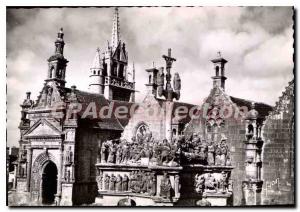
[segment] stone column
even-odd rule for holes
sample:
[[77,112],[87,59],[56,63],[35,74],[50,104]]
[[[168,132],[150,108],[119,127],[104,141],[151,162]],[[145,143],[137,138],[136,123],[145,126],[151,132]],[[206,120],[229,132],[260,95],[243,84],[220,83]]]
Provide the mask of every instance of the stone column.
[[17,173],[18,165],[16,164],[14,164],[14,176],[13,189],[16,189],[17,181]]
[[30,184],[31,176],[32,160],[32,148],[30,147],[28,147],[27,154],[27,177],[26,175],[27,179],[27,184],[26,182],[27,188],[27,192],[30,192]]
[[57,205],[60,205],[61,194],[62,190],[62,176],[63,160],[63,151],[62,147],[60,147],[59,152],[59,158],[57,166],[58,164],[58,169],[57,186],[57,191],[55,199],[56,199],[55,201]]
[[165,102],[166,106],[165,117],[166,135],[165,134],[166,138],[170,143],[172,139],[172,114],[173,106],[173,102],[169,101],[167,101]]
[[[252,104],[252,109],[248,113],[245,120],[246,120],[246,134],[244,144],[245,142],[245,179],[242,183],[243,196],[244,204],[247,205],[261,205],[261,194],[263,182],[261,179],[261,172],[262,164],[261,157],[262,147],[264,142],[261,137],[259,128],[262,126],[263,120],[259,118],[258,112],[255,109],[254,104]],[[253,134],[248,131],[247,129],[252,128],[253,125]]]
[[174,188],[175,194],[175,198],[180,198],[180,186],[181,188],[180,181],[180,177],[177,173],[177,175],[175,175],[174,180],[174,185],[175,183]]

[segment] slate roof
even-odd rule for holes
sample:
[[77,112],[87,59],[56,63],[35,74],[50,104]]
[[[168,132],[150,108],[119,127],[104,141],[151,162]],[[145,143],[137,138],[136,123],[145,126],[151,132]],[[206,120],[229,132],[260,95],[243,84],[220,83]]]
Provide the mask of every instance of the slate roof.
[[[92,114],[88,115],[83,119],[90,121],[93,123],[95,128],[98,128],[108,130],[112,130],[123,131],[123,128],[121,124],[115,116],[113,112],[110,117],[101,117],[100,118],[99,113],[102,107],[109,106],[109,101],[105,99],[103,95],[86,92],[84,91],[76,90],[75,93],[77,97],[78,101],[82,105],[82,109],[78,112],[78,115],[81,116],[86,112],[91,112],[93,106],[87,107],[91,104],[95,104],[97,116],[95,117],[94,118]],[[104,113],[107,114],[107,112]]]
[[255,110],[257,110],[259,114],[259,117],[263,118],[269,114],[269,112],[273,110],[273,107],[264,103],[258,102],[248,100],[235,97],[231,96],[230,97],[230,98],[234,104],[235,103],[238,107],[245,106],[249,109],[247,110],[251,110],[251,106],[252,102],[256,103],[255,104]]

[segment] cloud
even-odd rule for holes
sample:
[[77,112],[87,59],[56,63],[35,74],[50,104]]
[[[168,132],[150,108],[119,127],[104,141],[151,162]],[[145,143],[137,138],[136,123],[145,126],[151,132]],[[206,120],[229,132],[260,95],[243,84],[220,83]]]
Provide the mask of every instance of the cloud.
[[[135,62],[136,76],[137,98],[140,102],[146,93],[145,85],[147,77],[145,69],[153,66],[153,61],[156,67],[166,66],[161,54],[166,54],[168,48],[172,48],[172,53],[177,60],[173,65],[172,73],[179,72],[182,80],[182,93],[180,101],[198,104],[207,96],[212,86],[213,64],[209,61],[216,56],[216,52],[221,51],[223,56],[229,61],[226,65],[226,92],[234,96],[274,104],[284,88],[293,76],[292,72],[293,66],[292,56],[293,52],[293,32],[292,7],[157,7],[127,8],[121,7],[120,12],[121,37],[126,44],[129,54],[129,70]],[[17,127],[20,119],[20,103],[24,100],[26,90],[32,91],[32,96],[35,100],[42,87],[47,71],[47,59],[54,53],[54,41],[59,27],[64,27],[66,45],[64,54],[69,61],[66,76],[68,88],[74,84],[81,90],[88,90],[88,73],[97,47],[104,49],[110,40],[113,8],[53,8],[49,9],[35,8],[33,9],[7,9],[7,117],[8,145],[16,145],[19,138],[19,131]]]

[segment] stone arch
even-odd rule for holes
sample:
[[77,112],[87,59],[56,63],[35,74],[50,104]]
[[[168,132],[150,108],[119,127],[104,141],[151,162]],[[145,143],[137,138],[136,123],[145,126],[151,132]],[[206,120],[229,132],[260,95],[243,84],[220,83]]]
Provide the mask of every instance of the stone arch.
[[[144,136],[146,135],[142,133],[151,133],[149,125],[143,121],[142,121],[137,124],[136,125],[133,129],[133,136],[136,140],[138,136],[138,134],[142,134]],[[143,128],[145,129],[142,129]]]
[[30,186],[30,190],[36,192],[40,194],[41,192],[41,184],[42,174],[44,170],[45,166],[47,162],[52,161],[58,168],[57,164],[58,164],[56,159],[54,155],[46,151],[37,156],[32,165],[31,181]]

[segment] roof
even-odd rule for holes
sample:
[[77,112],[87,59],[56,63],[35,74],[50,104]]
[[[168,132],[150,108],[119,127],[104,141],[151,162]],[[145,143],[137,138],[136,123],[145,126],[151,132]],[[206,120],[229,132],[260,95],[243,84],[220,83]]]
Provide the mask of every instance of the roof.
[[[103,95],[86,92],[84,91],[76,90],[75,93],[77,97],[78,101],[82,105],[82,109],[78,112],[78,115],[82,117],[85,112],[85,117],[81,119],[92,121],[93,124],[94,122],[94,127],[102,129],[115,130],[122,131],[123,129],[122,125],[120,123],[113,113],[112,112],[110,116],[107,116],[108,112],[104,112],[104,116],[102,117],[99,116],[100,112],[101,109],[106,106],[109,106],[109,101],[107,101]],[[92,116],[93,107],[96,108],[96,116]]]
[[235,102],[235,104],[240,107],[242,106],[246,106],[250,112],[251,108],[251,106],[253,102],[255,103],[255,110],[257,110],[259,114],[259,117],[264,117],[268,115],[271,110],[272,112],[273,108],[273,107],[264,103],[247,100],[231,96],[230,97],[230,98],[234,104]]

